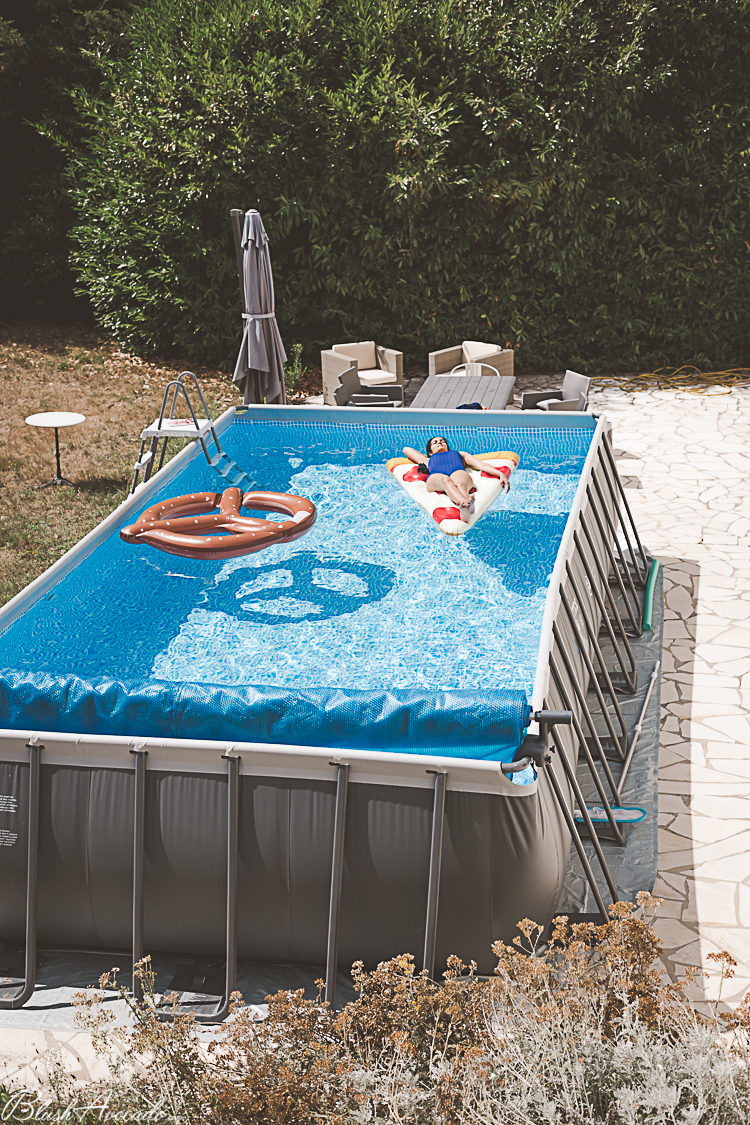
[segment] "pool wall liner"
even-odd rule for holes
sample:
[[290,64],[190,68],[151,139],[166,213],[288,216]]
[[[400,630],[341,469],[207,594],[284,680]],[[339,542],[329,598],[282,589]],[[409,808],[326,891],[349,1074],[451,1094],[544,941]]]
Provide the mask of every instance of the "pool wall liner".
[[[36,731],[44,743],[47,688],[59,693],[55,713],[71,726],[47,739],[41,767],[39,942],[45,946],[128,950],[131,936],[134,779],[128,748],[137,743],[149,751],[146,794],[145,949],[215,956],[224,949],[226,846],[226,765],[220,758],[235,738],[242,763],[240,780],[239,955],[256,961],[320,963],[326,948],[337,758],[350,762],[339,958],[342,968],[361,958],[369,966],[405,951],[419,955],[424,941],[433,797],[430,769],[448,771],[437,938],[437,970],[451,952],[478,963],[480,973],[493,971],[492,942],[513,940],[519,918],[548,922],[561,894],[571,839],[545,777],[525,788],[512,785],[489,760],[509,741],[520,742],[525,716],[522,693],[505,700],[482,693],[451,692],[444,705],[394,692],[362,692],[355,712],[334,693],[329,701],[315,693],[302,716],[287,715],[264,687],[255,725],[235,727],[239,697],[219,687],[230,725],[198,725],[155,692],[144,704],[143,684],[81,684],[13,672],[2,679],[14,696],[0,699],[4,725],[17,727],[2,733],[0,827],[9,846],[0,847],[0,940],[23,943],[24,930],[28,767],[22,756],[27,732]],[[554,623],[573,655],[573,673],[585,693],[589,675],[569,624],[559,611],[561,587],[581,613],[571,583],[585,591],[587,579],[572,536],[590,499],[588,482],[604,470],[596,449],[604,439],[605,422],[588,416],[484,415],[470,423],[597,428],[551,579],[532,706],[559,705],[549,686],[549,653],[555,651]],[[195,741],[193,754],[171,757],[147,727],[150,722]],[[10,606],[3,624],[48,589],[55,576],[43,576]],[[579,749],[571,728],[557,728],[556,747],[575,766]],[[88,555],[117,522],[111,518],[80,547]],[[328,412],[338,422],[362,423],[361,411],[341,409]],[[296,408],[255,407],[258,417],[288,417]],[[158,473],[136,499],[139,505],[168,478]],[[393,412],[369,411],[368,420],[397,427]],[[434,423],[455,423],[455,415],[421,411]],[[245,741],[277,741],[283,735],[286,747],[244,746]],[[564,794],[570,793],[559,759],[552,765]],[[600,620],[593,600],[586,610],[596,632]],[[108,718],[94,709],[94,698],[107,700]],[[593,547],[606,569],[605,541]],[[604,489],[605,503],[616,520],[615,506]],[[253,689],[242,689],[242,700],[253,699]],[[91,723],[108,727],[93,735]]]
[[[239,956],[257,960],[320,963],[326,947],[336,783],[246,776],[240,777]],[[38,939],[43,946],[127,950],[131,932],[133,771],[42,766]],[[446,803],[437,958],[439,966],[450,953],[479,958],[481,972],[492,970],[491,941],[509,937],[517,918],[545,916],[559,891],[557,823],[542,800],[448,791]],[[433,790],[359,783],[349,787],[339,956],[342,966],[361,958],[371,966],[402,951],[420,953],[424,938]],[[223,776],[147,771],[145,950],[220,955],[224,945],[226,838],[226,782]],[[4,848],[0,929],[5,941],[22,943],[25,900],[25,848]],[[19,798],[14,830],[25,840],[28,769],[22,764],[1,763],[2,792]]]

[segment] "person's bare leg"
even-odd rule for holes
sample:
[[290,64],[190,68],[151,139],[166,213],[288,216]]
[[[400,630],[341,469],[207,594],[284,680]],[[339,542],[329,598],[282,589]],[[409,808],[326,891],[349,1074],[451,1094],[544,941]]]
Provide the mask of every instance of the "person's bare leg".
[[432,492],[444,492],[459,508],[462,519],[466,522],[472,506],[472,500],[469,494],[467,486],[461,478],[465,478],[467,482],[471,484],[471,479],[465,471],[459,470],[450,477],[444,474],[431,474],[427,481],[427,491]]
[[468,516],[473,514],[474,510],[474,499],[470,491],[473,486],[473,482],[469,474],[464,470],[457,470],[451,476],[451,481],[466,497],[460,502],[461,517],[466,523]]

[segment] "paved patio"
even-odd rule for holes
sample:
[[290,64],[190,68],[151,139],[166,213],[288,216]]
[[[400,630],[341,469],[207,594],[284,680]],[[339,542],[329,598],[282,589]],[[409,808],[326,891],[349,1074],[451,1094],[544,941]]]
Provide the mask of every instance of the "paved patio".
[[659,557],[664,567],[666,608],[662,692],[662,725],[659,779],[659,874],[654,891],[664,902],[655,927],[664,944],[664,963],[671,974],[681,974],[689,964],[713,971],[708,993],[716,993],[716,967],[705,961],[707,953],[727,950],[738,962],[735,979],[723,987],[723,999],[736,1003],[750,985],[750,596],[750,388],[711,398],[666,390],[628,394],[609,388],[594,392],[591,409],[604,412],[613,423],[619,467],[644,544]]

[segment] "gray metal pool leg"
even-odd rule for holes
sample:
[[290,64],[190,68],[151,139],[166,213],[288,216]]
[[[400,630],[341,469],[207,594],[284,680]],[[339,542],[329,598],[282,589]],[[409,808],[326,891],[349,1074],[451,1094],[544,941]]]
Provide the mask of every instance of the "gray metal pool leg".
[[[545,708],[532,714],[531,718],[539,723],[539,735],[527,734],[515,756],[518,761],[523,757],[531,758],[538,770],[544,769],[573,841],[603,922],[608,920],[607,912],[576,824],[552,766],[552,752],[556,748],[551,741],[552,733],[556,725],[571,725],[573,718],[572,711],[558,711]],[[617,898],[615,888],[601,848],[595,834],[573,772],[567,760],[564,747],[559,747],[565,773],[580,804],[585,823],[590,832],[600,865],[614,902]]]
[[226,754],[221,756],[227,761],[228,771],[228,793],[227,872],[226,933],[226,961],[225,992],[221,1006],[212,1013],[195,1013],[195,1020],[200,1023],[220,1023],[229,1013],[232,993],[236,990],[237,968],[238,889],[239,843],[239,772],[241,759],[236,754]]
[[26,746],[29,751],[28,847],[27,854],[26,918],[25,947],[25,979],[21,991],[11,998],[0,1000],[0,1010],[14,1010],[23,1007],[33,994],[35,985],[37,945],[37,903],[38,879],[40,756],[44,746],[36,741],[36,736],[32,736]]
[[147,751],[138,746],[129,750],[134,759],[133,881],[132,936],[132,992],[134,999],[142,999],[142,984],[136,973],[136,966],[144,956],[143,936],[144,920],[144,862],[145,840],[145,795]]
[[[612,702],[612,706],[617,716],[624,739],[623,751],[627,749],[627,728],[622,710],[618,701],[609,671],[606,666],[606,662],[599,643],[597,632],[594,627],[594,623],[589,619],[582,594],[570,565],[566,562],[566,570],[571,587],[581,609],[581,615],[585,624],[590,644],[590,650],[594,653],[601,672],[601,680]],[[565,591],[561,591],[561,597],[566,599],[566,609],[573,617],[571,608],[567,603],[567,596]],[[574,630],[578,624],[572,619]],[[599,678],[594,672],[594,677],[599,683]]]
[[[571,701],[553,654],[550,652],[550,666],[555,683],[565,706],[571,712],[573,728],[581,750],[585,757],[592,778],[608,818],[615,841],[619,846],[624,846],[625,838],[620,828],[616,823],[610,802],[607,796],[580,723],[572,707]],[[614,780],[608,761],[599,743],[599,759],[616,805],[621,806],[620,791]]]
[[[599,608],[601,621],[600,631],[605,630],[613,649],[614,658],[620,669],[619,675],[615,672],[610,673],[610,680],[623,692],[632,695],[637,691],[637,667],[635,657],[624,629],[606,575],[603,575],[600,561],[592,544],[591,551],[610,605],[619,623],[619,631],[630,667],[630,672],[626,666],[626,659],[615,633],[614,626],[596,582],[577,531],[574,531],[574,542],[578,548],[580,560],[583,564],[592,594]],[[581,525],[587,533],[585,521],[581,516]]]
[[[595,832],[592,821],[574,771],[567,758],[564,747],[559,747],[559,755],[566,775],[589,835],[613,902],[618,901],[618,894],[602,849],[601,844]],[[547,770],[559,801],[559,787],[552,773],[552,764],[549,763]],[[581,843],[580,834],[573,818],[575,842],[580,855],[579,843]],[[596,882],[589,879],[592,890],[599,904],[598,888]],[[567,804],[562,811],[567,812]],[[569,828],[571,822],[566,818]],[[602,912],[605,921],[607,916]],[[591,870],[589,866],[587,878]]]
[[324,1001],[335,1008],[341,897],[343,876],[345,827],[348,787],[349,763],[330,763],[337,766],[337,780],[329,912],[325,989]]
[[[227,845],[226,949],[226,970],[224,995],[220,1006],[211,1013],[193,1013],[196,1023],[211,1024],[222,1022],[229,1013],[232,993],[236,990],[237,963],[239,833],[239,772],[241,760],[236,754],[223,754],[221,758],[227,761],[228,768],[227,791],[228,806]],[[173,1020],[173,1012],[160,1009],[158,1015],[161,1020],[168,1021]]]
[[428,891],[425,940],[423,962],[423,969],[427,970],[428,976],[431,980],[434,974],[441,865],[447,774],[443,771],[426,771],[435,773],[434,794]]
[[[548,765],[546,772],[560,809],[563,815],[575,846],[586,877],[594,897],[603,922],[608,921],[608,914],[606,909],[578,830],[556,777],[552,768]],[[617,901],[616,894],[613,898],[613,902]],[[605,863],[603,869],[608,870]],[[592,839],[596,839],[593,832]]]
[[[594,474],[592,478],[593,486],[601,505],[604,521],[609,529],[612,540],[612,547],[603,528],[601,518],[593,501],[593,494],[587,487],[587,493],[591,502],[591,508],[598,526],[608,553],[612,560],[612,571],[628,611],[636,638],[642,635],[642,610],[631,572],[617,536],[617,526],[622,527],[618,509],[616,525],[609,514],[599,482]],[[632,599],[632,604],[625,590],[623,578],[628,585]],[[615,549],[619,561],[615,561]]]
[[[623,714],[613,690],[609,695],[620,727],[620,736],[616,731],[611,717],[589,653],[585,637],[574,615],[566,591],[561,587],[560,591],[561,601],[578,645],[579,652],[589,676],[589,685],[596,697],[612,740],[613,747],[620,762],[624,760],[628,742],[628,733]],[[569,656],[562,634],[555,621],[553,625],[553,633],[558,643],[564,661],[568,666]],[[575,680],[571,667],[569,671]],[[591,635],[587,627],[587,634]]]
[[[614,458],[612,449],[610,433],[599,448],[599,458],[603,462],[601,455],[602,447],[606,452],[606,457],[611,473],[607,471],[607,465],[603,466],[611,493],[613,491],[612,480],[614,480],[627,515],[640,554],[644,569],[642,573],[634,552],[627,529],[620,511],[620,522],[627,544],[630,555],[641,586],[645,586],[649,568],[648,560],[640,539],[638,532]],[[619,510],[619,505],[615,496],[615,501]]]

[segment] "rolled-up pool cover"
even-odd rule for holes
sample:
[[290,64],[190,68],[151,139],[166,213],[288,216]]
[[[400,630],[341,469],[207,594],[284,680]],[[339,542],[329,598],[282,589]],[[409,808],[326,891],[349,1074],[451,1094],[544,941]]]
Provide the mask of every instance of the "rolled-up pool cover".
[[298,689],[182,683],[153,680],[117,681],[4,670],[0,672],[0,725],[7,729],[112,735],[175,738],[202,740],[239,741],[385,751],[480,759],[510,760],[519,747],[531,713],[523,690],[444,690],[427,689],[353,690],[337,688]]

